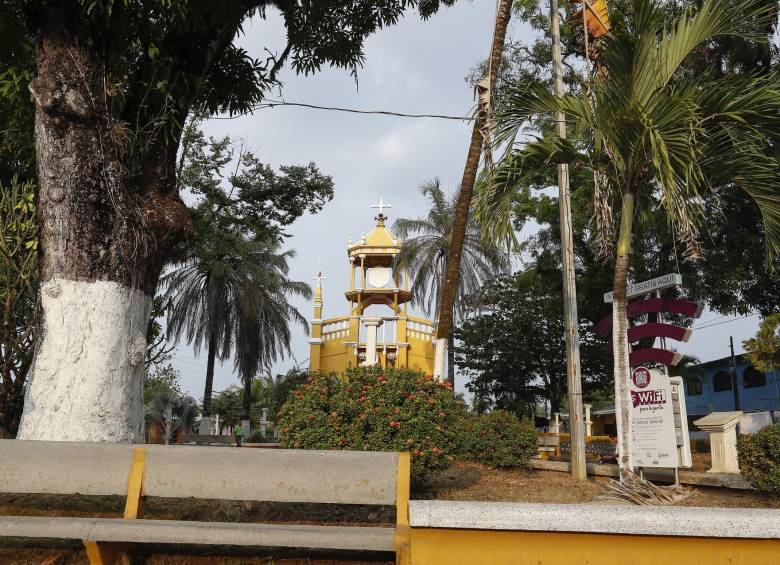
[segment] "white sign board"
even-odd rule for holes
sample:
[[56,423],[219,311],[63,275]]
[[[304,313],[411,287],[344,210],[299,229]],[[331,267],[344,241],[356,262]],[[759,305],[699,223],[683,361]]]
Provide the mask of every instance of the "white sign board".
[[692,461],[688,425],[687,410],[685,402],[684,382],[682,377],[669,377],[672,399],[672,403],[674,415],[675,431],[675,437],[678,450],[678,467],[692,467]]
[[657,370],[651,370],[644,367],[638,367],[633,371],[629,386],[631,401],[632,435],[631,442],[633,465],[640,467],[656,467],[673,468],[678,466],[678,457],[671,389],[668,377]]
[[[627,290],[627,298],[631,298],[659,290],[681,285],[682,281],[681,275],[677,273],[671,273],[646,281],[628,285]],[[604,293],[604,302],[609,303],[613,302],[613,292]]]

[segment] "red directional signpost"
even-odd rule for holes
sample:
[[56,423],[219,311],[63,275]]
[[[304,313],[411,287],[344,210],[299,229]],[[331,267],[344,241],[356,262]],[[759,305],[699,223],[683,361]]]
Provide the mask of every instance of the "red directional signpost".
[[[657,362],[669,366],[675,366],[683,356],[666,348],[666,338],[686,343],[691,336],[691,329],[667,323],[663,323],[661,313],[677,313],[694,319],[701,315],[702,307],[691,301],[680,299],[665,299],[658,296],[663,289],[681,285],[682,281],[679,274],[674,273],[640,283],[629,285],[626,297],[631,298],[654,293],[655,297],[640,299],[629,304],[627,308],[628,319],[634,319],[644,314],[657,313],[659,322],[633,325],[628,332],[629,343],[635,343],[646,338],[661,338],[661,348],[653,347],[633,349],[630,354],[630,366],[635,367],[650,362]],[[606,339],[610,336],[612,329],[612,314],[609,314],[596,325],[595,330],[597,334]],[[612,293],[606,293],[605,302],[612,302]]]
[[[691,301],[680,299],[665,299],[660,297],[661,290],[681,285],[682,281],[680,274],[675,273],[628,286],[627,298],[644,297],[627,305],[627,317],[633,320],[644,314],[656,313],[658,321],[632,325],[628,331],[628,341],[633,344],[642,340],[660,338],[660,347],[642,347],[632,350],[629,355],[630,366],[637,367],[633,372],[632,377],[635,390],[631,393],[635,401],[632,408],[632,418],[637,426],[632,441],[643,455],[636,460],[643,465],[675,467],[675,479],[678,465],[690,465],[690,450],[687,434],[684,397],[681,378],[669,379],[668,367],[677,365],[683,355],[666,347],[666,339],[672,339],[679,342],[688,342],[692,329],[663,322],[662,313],[673,313],[696,319],[701,315],[702,307]],[[635,399],[650,398],[649,393],[639,391],[647,384],[652,374],[662,388],[652,391],[655,399],[663,398],[663,403],[658,402],[658,406],[638,406]],[[611,340],[612,324],[612,313],[596,324],[595,332],[602,337]],[[659,363],[664,365],[664,372],[653,371],[641,366],[647,363]],[[645,418],[649,414],[659,412],[662,403],[666,414],[664,418]],[[663,427],[643,426],[644,417],[648,422],[663,421]],[[674,449],[675,442],[678,448],[677,457],[671,457],[669,449]],[[604,295],[605,302],[612,302],[612,292]]]

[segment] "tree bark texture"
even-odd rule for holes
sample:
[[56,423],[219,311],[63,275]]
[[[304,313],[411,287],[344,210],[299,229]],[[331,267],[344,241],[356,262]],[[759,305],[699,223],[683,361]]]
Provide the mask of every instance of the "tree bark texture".
[[[35,130],[38,185],[37,217],[40,228],[40,271],[42,307],[42,321],[19,433],[21,439],[134,442],[143,440],[142,384],[147,327],[154,291],[165,257],[163,251],[189,223],[187,212],[176,193],[172,177],[161,170],[144,180],[129,180],[121,130],[113,120],[104,53],[78,20],[80,10],[73,10],[68,2],[51,3],[39,16],[37,40],[37,77],[29,84],[36,106]],[[177,142],[166,141],[167,151],[158,147],[153,159],[167,161]]]
[[633,472],[631,452],[631,439],[632,429],[630,415],[630,401],[628,383],[630,376],[627,306],[627,282],[634,207],[634,197],[632,193],[625,193],[623,199],[620,230],[617,249],[613,282],[613,341],[615,402],[618,443],[618,463],[621,480]]
[[455,364],[454,341],[454,331],[452,328],[448,336],[447,355],[447,363],[448,381],[453,391],[455,386]]
[[[460,273],[461,260],[466,230],[470,214],[472,197],[483,145],[483,132],[489,116],[482,107],[478,106],[457,201],[451,239],[451,244],[447,262],[446,278],[443,287],[440,304],[438,309],[439,317],[437,328],[437,338],[447,339],[453,324],[454,307]],[[511,14],[512,0],[499,0],[489,61],[489,90],[491,96],[495,86],[495,78],[501,63],[501,57],[507,29]]]

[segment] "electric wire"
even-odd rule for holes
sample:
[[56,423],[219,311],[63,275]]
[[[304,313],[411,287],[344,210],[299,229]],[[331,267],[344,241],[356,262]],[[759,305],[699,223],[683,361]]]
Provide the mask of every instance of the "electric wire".
[[459,116],[439,114],[413,113],[407,113],[383,110],[368,110],[330,106],[326,106],[304,103],[273,100],[253,106],[248,110],[229,116],[214,116],[207,118],[211,120],[228,120],[235,119],[250,114],[256,110],[272,108],[279,106],[291,106],[330,111],[334,111],[358,114],[377,115],[411,118],[428,118],[452,120],[469,122],[473,120],[473,116]]

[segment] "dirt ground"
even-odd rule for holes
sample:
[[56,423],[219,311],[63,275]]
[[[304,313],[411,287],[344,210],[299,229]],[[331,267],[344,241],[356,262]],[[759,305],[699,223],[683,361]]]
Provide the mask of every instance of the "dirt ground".
[[[452,500],[472,500],[550,503],[598,503],[597,498],[603,493],[604,485],[610,480],[606,477],[590,477],[587,483],[574,482],[567,473],[536,470],[495,470],[479,464],[462,462],[456,464],[428,481],[412,498]],[[694,494],[681,502],[680,506],[720,507],[780,508],[780,498],[771,499],[753,491],[745,491],[723,488],[697,487],[686,485]]]
[[[323,560],[317,559],[281,559],[242,557],[201,556],[152,555],[134,558],[130,565],[390,565],[395,562]],[[5,565],[89,565],[85,550],[8,550],[0,548],[0,564]]]

